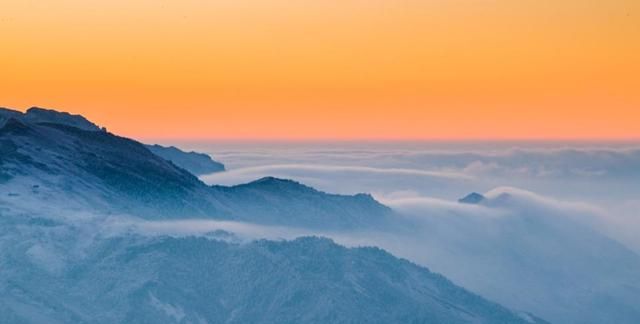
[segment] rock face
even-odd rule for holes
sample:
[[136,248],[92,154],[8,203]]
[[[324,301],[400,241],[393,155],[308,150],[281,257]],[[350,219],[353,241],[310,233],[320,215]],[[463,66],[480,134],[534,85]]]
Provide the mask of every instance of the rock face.
[[197,176],[218,172],[225,171],[225,167],[222,163],[215,161],[207,154],[194,152],[185,152],[173,146],[167,147],[155,144],[156,145],[145,145],[149,150],[155,154],[167,160]]

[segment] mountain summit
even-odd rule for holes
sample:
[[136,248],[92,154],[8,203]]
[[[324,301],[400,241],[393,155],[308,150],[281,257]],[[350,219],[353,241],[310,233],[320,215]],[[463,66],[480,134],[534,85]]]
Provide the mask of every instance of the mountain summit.
[[468,204],[479,204],[486,200],[486,198],[481,194],[474,192],[473,192],[458,200],[458,202]]
[[0,126],[10,118],[14,118],[23,122],[36,124],[43,123],[51,123],[72,126],[83,130],[92,131],[101,131],[100,127],[80,115],[75,115],[64,112],[36,107],[30,107],[24,114],[18,111],[5,108],[0,108]]

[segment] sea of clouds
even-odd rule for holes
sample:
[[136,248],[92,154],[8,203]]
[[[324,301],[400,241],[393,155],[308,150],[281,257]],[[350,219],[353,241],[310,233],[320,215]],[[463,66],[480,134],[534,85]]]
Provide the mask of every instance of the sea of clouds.
[[210,184],[232,185],[248,182],[264,176],[272,176],[293,179],[327,192],[350,194],[361,192],[371,193],[380,201],[398,210],[412,214],[435,215],[444,210],[465,214],[475,209],[457,204],[457,199],[471,192],[487,193],[505,188],[523,195],[540,204],[582,206],[571,217],[625,244],[636,251],[640,251],[640,239],[636,234],[640,229],[640,145],[633,143],[556,143],[534,142],[469,143],[459,142],[416,143],[402,142],[394,143],[354,142],[332,143],[259,143],[236,142],[200,143],[173,143],[185,148],[203,151],[226,164],[228,171],[202,176],[203,180]]

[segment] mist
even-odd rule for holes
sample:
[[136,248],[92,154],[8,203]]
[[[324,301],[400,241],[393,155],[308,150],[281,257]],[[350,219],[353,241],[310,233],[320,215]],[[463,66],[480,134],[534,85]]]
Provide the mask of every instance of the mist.
[[185,147],[203,150],[227,165],[229,171],[202,176],[202,180],[209,184],[232,185],[248,182],[268,175],[296,180],[324,191],[347,194],[364,192],[373,194],[375,198],[404,214],[443,214],[433,206],[459,213],[469,212],[474,209],[458,204],[457,200],[471,192],[487,193],[509,187],[537,203],[580,206],[585,208],[574,211],[572,219],[616,240],[640,252],[640,240],[633,234],[640,226],[640,218],[637,213],[640,194],[640,149],[636,143],[555,143],[551,142],[527,143],[456,143],[320,143],[303,145],[292,143],[246,143],[242,144],[216,143],[181,143]]

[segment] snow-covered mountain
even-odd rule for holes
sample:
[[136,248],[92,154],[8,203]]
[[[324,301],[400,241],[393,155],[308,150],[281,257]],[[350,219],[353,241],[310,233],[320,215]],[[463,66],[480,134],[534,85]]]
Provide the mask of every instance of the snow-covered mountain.
[[[367,195],[346,196],[323,193],[295,182],[269,178],[234,187],[208,186],[186,170],[152,152],[144,145],[136,141],[111,134],[81,117],[39,109],[31,109],[25,114],[8,110],[1,112],[4,119],[0,134],[0,180],[7,194],[0,198],[10,205],[25,207],[24,200],[33,200],[26,207],[40,208],[40,204],[65,200],[65,209],[94,209],[101,212],[133,214],[140,217],[155,218],[206,217],[219,219],[242,220],[265,224],[280,224],[305,227],[341,227],[368,226],[385,220],[391,211]],[[29,118],[35,111],[40,118]]]
[[225,167],[222,163],[215,161],[207,154],[195,152],[185,152],[173,146],[167,147],[156,144],[146,146],[149,150],[155,154],[169,161],[197,176],[218,172],[225,171]]
[[309,237],[288,241],[257,241],[246,243],[235,243],[210,237],[191,237],[144,236],[123,233],[116,235],[102,236],[86,225],[71,225],[24,215],[12,217],[0,211],[0,323],[540,323],[544,322],[529,314],[518,314],[456,286],[443,277],[376,248],[344,248],[327,239]]

